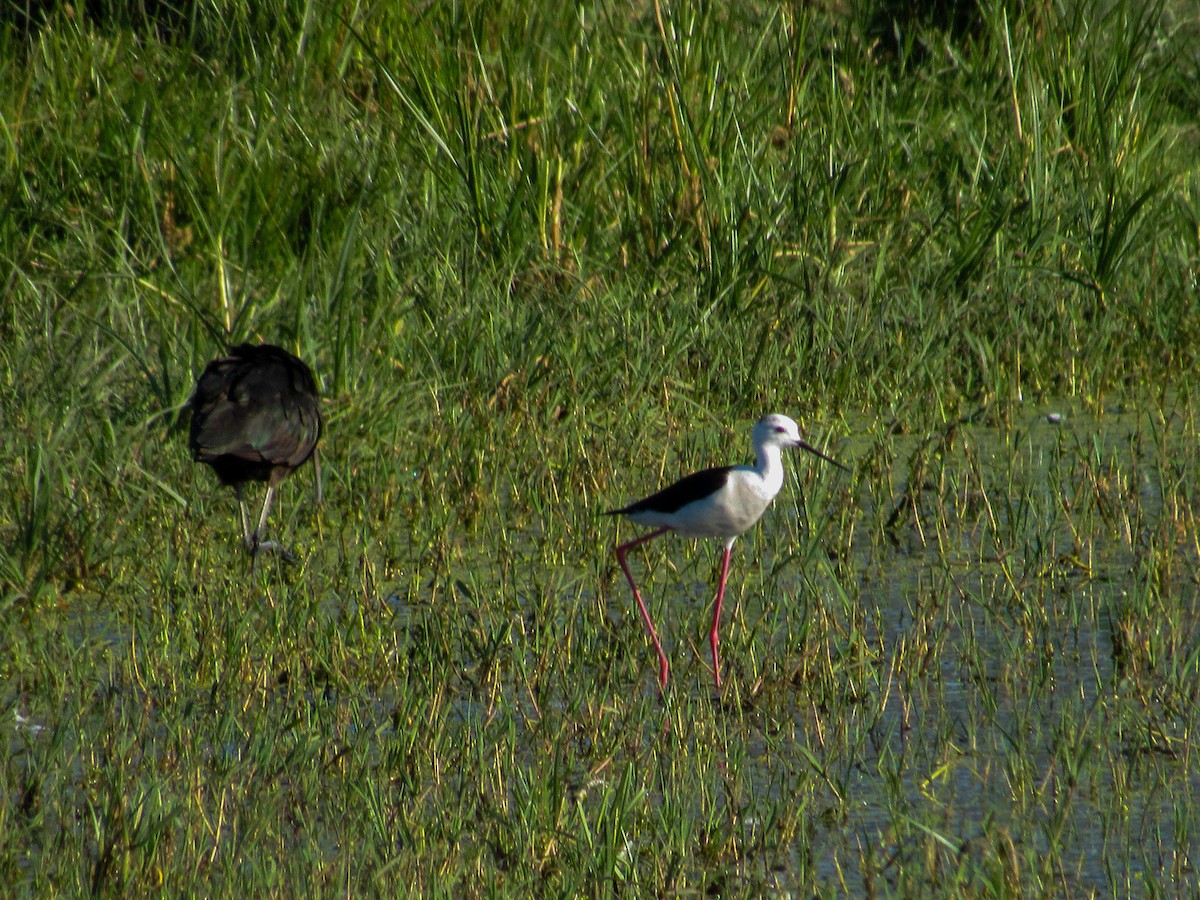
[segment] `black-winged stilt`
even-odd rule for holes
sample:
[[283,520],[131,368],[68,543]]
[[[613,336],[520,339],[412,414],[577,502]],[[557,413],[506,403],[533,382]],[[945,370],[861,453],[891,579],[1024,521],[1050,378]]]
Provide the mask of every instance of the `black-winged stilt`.
[[[255,557],[259,551],[276,551],[289,561],[292,557],[278,542],[261,540],[276,488],[280,481],[314,455],[322,430],[315,378],[306,364],[278,346],[242,344],[206,365],[187,404],[192,413],[188,442],[195,460],[210,465],[223,485],[232,486],[238,499],[246,547]],[[251,530],[242,487],[248,481],[267,482],[268,488],[257,526]]]
[[722,538],[724,547],[710,638],[715,682],[718,689],[721,685],[718,645],[718,632],[732,546],[736,538],[759,519],[782,487],[784,476],[781,453],[784,448],[800,447],[843,470],[849,470],[804,440],[795,421],[784,415],[772,414],[763,417],[755,424],[752,435],[757,458],[755,466],[731,466],[710,468],[688,475],[660,491],[620,509],[608,511],[605,515],[624,515],[634,522],[657,530],[616,547],[616,556],[628,580],[660,662],[659,678],[660,690],[665,689],[669,674],[668,660],[626,560],[627,551],[670,531],[691,538]]

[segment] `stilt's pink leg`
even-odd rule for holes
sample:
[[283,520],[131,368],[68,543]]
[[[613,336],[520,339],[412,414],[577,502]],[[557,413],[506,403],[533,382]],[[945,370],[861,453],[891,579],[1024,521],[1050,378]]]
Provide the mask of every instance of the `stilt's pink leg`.
[[669,663],[656,632],[647,608],[643,601],[632,574],[626,562],[626,555],[627,551],[670,531],[669,527],[664,527],[629,542],[616,547],[616,555],[631,587],[646,627],[659,657],[660,667],[659,675],[660,693],[666,688],[669,672]]
[[710,642],[712,653],[714,675],[716,686],[719,692],[721,685],[720,668],[718,651],[719,631],[723,599],[730,562],[732,544],[727,544],[724,551],[718,586],[712,629],[710,633]]

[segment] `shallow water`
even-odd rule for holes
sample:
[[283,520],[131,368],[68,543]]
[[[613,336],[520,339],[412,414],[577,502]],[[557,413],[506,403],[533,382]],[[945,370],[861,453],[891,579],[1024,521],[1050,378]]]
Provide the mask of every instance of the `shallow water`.
[[[1200,838],[1200,766],[1195,762],[1200,646],[1197,540],[1188,504],[1199,466],[1191,421],[1110,409],[1097,419],[1072,409],[1040,410],[1010,428],[964,423],[950,436],[899,435],[835,446],[838,457],[880,469],[857,482],[805,462],[755,533],[737,544],[734,600],[722,626],[726,689],[713,698],[705,639],[715,548],[670,541],[636,562],[674,669],[667,699],[658,700],[652,656],[623,579],[607,553],[591,570],[571,556],[595,534],[505,533],[498,548],[463,537],[437,567],[414,563],[429,548],[390,534],[387,565],[351,532],[347,542],[367,575],[307,593],[311,571],[280,571],[297,588],[279,593],[270,576],[248,589],[234,575],[210,600],[185,577],[169,602],[155,592],[132,624],[99,603],[72,614],[65,643],[92,658],[96,682],[65,687],[78,706],[48,708],[34,680],[7,689],[9,773],[44,785],[48,842],[89,811],[97,772],[129,776],[153,795],[176,781],[216,781],[254,806],[279,802],[256,781],[265,769],[299,785],[315,758],[358,766],[349,806],[313,781],[302,821],[284,840],[335,866],[365,825],[351,810],[361,794],[376,792],[395,805],[385,811],[458,855],[518,868],[526,831],[578,867],[597,865],[583,849],[603,825],[615,833],[611,879],[632,886],[664,858],[663,822],[676,822],[690,851],[678,864],[690,883],[733,893],[1040,892],[1127,894],[1165,885],[1184,893],[1196,886]],[[211,670],[211,680],[146,668],[146,648],[178,644],[167,658]],[[196,795],[206,818],[220,817],[223,802]],[[408,845],[387,834],[382,841],[401,858]],[[331,569],[346,552],[328,541]],[[333,672],[317,657],[341,652]]]
[[[786,671],[804,672],[803,653],[831,654],[833,681],[774,677],[748,705],[711,777],[716,796],[731,776],[750,787],[726,801],[757,855],[742,860],[746,888],[787,892],[812,888],[863,895],[887,889],[1052,890],[1070,895],[1129,893],[1157,885],[1196,885],[1195,861],[1200,853],[1200,771],[1193,754],[1200,638],[1195,537],[1168,520],[1160,480],[1174,453],[1196,465],[1186,425],[1112,409],[1099,418],[1061,407],[1034,411],[1025,426],[1000,430],[966,423],[923,470],[923,479],[883,541],[859,527],[845,559],[819,562],[816,573],[785,564],[771,594],[746,593],[737,624],[752,623]],[[685,667],[707,653],[680,639],[706,621],[708,582],[695,581],[674,605],[664,641],[675,667],[675,691],[705,684]],[[863,518],[887,519],[909,487],[903,476],[926,439],[907,435],[892,441],[894,483],[876,510],[866,492],[855,498]],[[791,516],[783,497],[762,524],[765,536],[742,554],[777,555]],[[775,845],[764,829],[788,803],[802,805],[800,833]],[[687,737],[655,754],[658,766],[699,747]],[[1153,569],[1153,544],[1170,538],[1170,567]],[[805,631],[795,620],[806,615],[825,622],[820,634]],[[754,670],[739,662],[736,677],[752,680]],[[642,672],[649,683],[652,663],[648,650]],[[1178,667],[1161,656],[1165,649],[1177,654]],[[775,602],[796,608],[771,615]],[[861,456],[864,444],[839,455]],[[746,701],[746,683],[734,689]]]
[[[841,773],[827,800],[835,821],[813,827],[804,862],[820,883],[863,894],[884,883],[897,884],[903,866],[933,848],[950,870],[974,857],[997,877],[1077,894],[1122,892],[1180,877],[1195,885],[1200,833],[1193,798],[1200,796],[1200,774],[1191,749],[1198,641],[1195,549],[1186,535],[1174,552],[1182,559],[1170,580],[1149,586],[1139,546],[1161,531],[1164,504],[1155,469],[1130,451],[1149,428],[1132,413],[1108,413],[1102,422],[1073,412],[1055,422],[1039,412],[1019,436],[968,425],[957,440],[977,448],[977,490],[991,507],[952,519],[939,544],[928,537],[940,527],[910,521],[891,550],[855,545],[849,568],[856,572],[886,572],[886,577],[859,577],[854,601],[872,625],[864,643],[883,648],[869,699],[846,708],[858,722]],[[1081,457],[1079,447],[1119,482],[1138,509],[1095,513],[1086,536],[1064,513],[1052,486],[1071,482]],[[1169,645],[1183,648],[1188,660],[1182,680],[1114,647],[1114,634],[1131,627],[1149,632],[1181,626]],[[932,644],[931,657],[922,672],[884,671],[902,660],[897,648],[910,639]],[[813,713],[800,708],[793,733],[820,758]],[[1139,618],[1149,593],[1176,611],[1169,621]],[[1025,509],[999,501],[1005,495],[1025,495]],[[1140,522],[1140,536],[1121,529],[1122,519]],[[765,772],[759,790],[780,790]],[[778,871],[774,885],[787,888],[787,874]],[[1037,860],[1051,860],[1042,872],[1029,871]],[[1187,440],[1177,431],[1167,443]]]

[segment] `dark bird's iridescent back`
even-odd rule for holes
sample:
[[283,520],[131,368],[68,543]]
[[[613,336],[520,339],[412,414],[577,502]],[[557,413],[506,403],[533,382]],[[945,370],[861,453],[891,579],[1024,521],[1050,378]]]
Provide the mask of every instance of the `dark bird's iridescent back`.
[[278,346],[243,344],[233,348],[228,355],[210,362],[200,377],[190,402],[192,413],[189,442],[194,459],[211,466],[223,484],[238,485],[247,481],[268,481],[273,485],[311,458],[322,432],[316,382],[308,365]]

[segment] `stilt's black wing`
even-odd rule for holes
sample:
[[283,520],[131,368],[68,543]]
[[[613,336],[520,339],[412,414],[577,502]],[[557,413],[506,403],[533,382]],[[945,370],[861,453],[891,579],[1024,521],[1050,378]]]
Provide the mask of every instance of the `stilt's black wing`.
[[688,475],[665,488],[641,500],[620,509],[608,511],[606,515],[626,515],[649,511],[665,513],[673,513],[692,502],[702,499],[719,490],[726,484],[732,466],[725,466],[705,469]]

